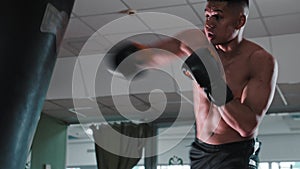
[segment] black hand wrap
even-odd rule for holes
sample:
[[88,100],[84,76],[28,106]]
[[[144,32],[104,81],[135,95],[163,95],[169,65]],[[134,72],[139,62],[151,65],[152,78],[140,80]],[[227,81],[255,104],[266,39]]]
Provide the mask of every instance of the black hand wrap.
[[207,95],[208,99],[216,105],[221,106],[227,103],[232,100],[233,100],[233,94],[231,90],[226,83],[221,74],[220,67],[207,48],[201,48],[196,51],[190,56],[189,56],[185,62],[182,67],[183,72],[187,75],[188,74],[190,74],[192,79],[196,80],[199,85],[203,88]]

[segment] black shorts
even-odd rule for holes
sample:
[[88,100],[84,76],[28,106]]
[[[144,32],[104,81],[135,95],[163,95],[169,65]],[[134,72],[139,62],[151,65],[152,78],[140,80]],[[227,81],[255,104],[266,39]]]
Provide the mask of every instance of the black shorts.
[[255,140],[253,139],[245,141],[230,143],[223,144],[219,145],[213,145],[202,142],[197,139],[192,143],[192,147],[190,151],[191,169],[249,169],[249,160],[254,151]]

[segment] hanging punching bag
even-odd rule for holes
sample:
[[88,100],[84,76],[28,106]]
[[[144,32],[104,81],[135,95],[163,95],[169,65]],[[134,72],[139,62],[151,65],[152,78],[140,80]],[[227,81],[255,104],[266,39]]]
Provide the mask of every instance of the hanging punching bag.
[[1,156],[0,161],[0,169],[24,169],[26,160],[38,122],[53,70],[55,64],[57,53],[65,31],[74,2],[74,0],[44,0],[22,1],[16,2],[16,0],[3,2],[1,13],[1,26],[0,51],[1,55],[0,68],[0,76],[1,80],[0,87],[1,92],[0,107],[0,152]]

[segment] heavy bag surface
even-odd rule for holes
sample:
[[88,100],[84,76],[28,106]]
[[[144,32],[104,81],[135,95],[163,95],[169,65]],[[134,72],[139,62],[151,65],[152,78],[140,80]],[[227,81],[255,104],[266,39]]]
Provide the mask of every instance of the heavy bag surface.
[[0,88],[1,92],[0,109],[0,128],[1,132],[0,147],[1,158],[0,159],[0,169],[24,169],[26,160],[38,122],[55,63],[58,49],[68,22],[70,14],[73,8],[74,0],[46,0],[24,1],[13,1],[15,0],[4,3],[6,4],[2,6],[1,17],[2,22],[0,30],[2,34],[0,42],[0,51],[1,55],[0,68],[0,75],[1,79]]

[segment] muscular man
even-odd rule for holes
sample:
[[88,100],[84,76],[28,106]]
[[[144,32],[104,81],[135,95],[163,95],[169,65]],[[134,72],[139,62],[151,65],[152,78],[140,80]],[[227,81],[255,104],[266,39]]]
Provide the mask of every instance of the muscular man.
[[[274,94],[277,75],[277,66],[274,58],[260,46],[242,37],[249,9],[249,4],[248,0],[208,0],[206,5],[205,12],[206,19],[204,31],[207,39],[215,48],[224,69],[225,77],[219,75],[218,80],[224,81],[226,94],[224,102],[218,100],[217,95],[212,94],[212,90],[220,87],[213,81],[214,77],[207,82],[208,73],[202,67],[207,63],[201,63],[200,59],[197,60],[198,55],[205,54],[205,50],[200,51],[200,54],[193,49],[199,46],[203,46],[201,41],[192,35],[197,30],[191,30],[183,32],[176,37],[180,40],[170,39],[156,43],[152,47],[163,49],[171,52],[179,56],[191,56],[186,60],[187,69],[186,74],[193,77],[194,81],[194,86],[193,90],[194,98],[194,107],[196,123],[196,138],[192,145],[190,153],[191,165],[192,169],[249,169],[250,156],[254,153],[254,145],[258,127],[271,103],[272,98]],[[166,55],[154,55],[151,60],[152,64],[158,63],[167,58]],[[141,49],[139,45],[135,45],[131,52]],[[188,45],[184,42],[191,41],[193,42]]]
[[[224,68],[226,77],[226,81],[234,96],[232,100],[220,107],[212,107],[210,110],[221,116],[218,126],[212,131],[206,129],[203,125],[202,121],[207,117],[210,104],[206,98],[204,93],[199,86],[195,85],[195,103],[197,131],[197,139],[193,145],[191,153],[192,168],[222,168],[246,168],[245,164],[249,163],[249,157],[253,152],[253,139],[257,134],[258,127],[271,102],[274,93],[275,83],[277,75],[276,64],[274,58],[262,48],[256,44],[247,40],[242,37],[244,25],[246,24],[248,9],[248,2],[245,0],[218,1],[210,0],[207,4],[205,11],[206,18],[205,33],[208,39],[215,47],[218,53]],[[218,156],[205,155],[211,151],[215,151]],[[227,149],[219,153],[218,150],[223,148]],[[207,162],[201,160],[202,157],[207,158]],[[201,142],[204,138],[206,143]],[[207,135],[212,135],[207,139]],[[220,145],[215,147],[211,145]]]

